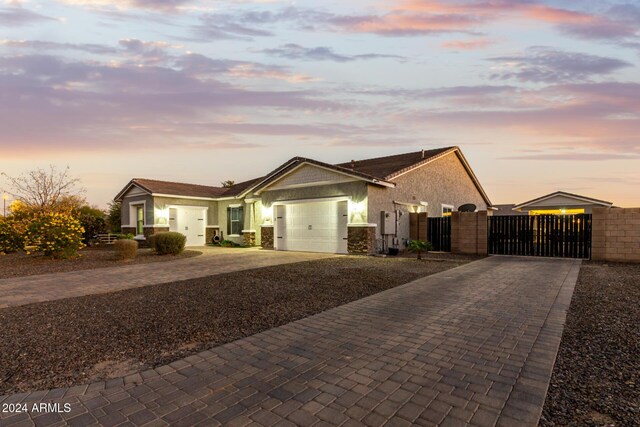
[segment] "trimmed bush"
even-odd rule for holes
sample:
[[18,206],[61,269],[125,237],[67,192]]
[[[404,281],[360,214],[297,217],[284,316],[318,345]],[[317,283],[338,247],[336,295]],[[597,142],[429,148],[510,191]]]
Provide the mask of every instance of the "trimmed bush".
[[124,240],[118,240],[113,244],[115,252],[115,257],[120,260],[134,259],[137,256],[138,242],[134,240],[122,239]]
[[16,221],[10,217],[0,217],[0,253],[10,253],[19,251],[24,249],[25,242],[24,237],[24,227],[21,222]]
[[163,232],[155,234],[152,239],[148,239],[148,241],[153,250],[162,255],[167,254],[171,254],[175,255],[179,254],[184,250],[186,242],[186,236],[177,232]]
[[85,246],[82,242],[84,230],[79,220],[69,214],[61,213],[45,213],[35,215],[31,221],[27,226],[25,243],[30,246],[34,246],[37,252],[43,252],[45,256],[56,258],[69,258],[77,255],[77,251]]
[[155,251],[156,249],[156,240],[158,235],[162,233],[158,233],[149,236],[146,238],[146,242],[151,249]]

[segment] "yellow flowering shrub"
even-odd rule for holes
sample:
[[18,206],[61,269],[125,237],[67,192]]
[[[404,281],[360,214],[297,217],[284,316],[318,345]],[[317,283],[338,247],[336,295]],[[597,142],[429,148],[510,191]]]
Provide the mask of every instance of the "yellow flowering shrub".
[[34,216],[27,226],[26,235],[26,244],[29,246],[34,246],[37,252],[42,252],[47,256],[55,258],[67,258],[75,256],[78,250],[84,247],[82,240],[84,229],[78,219],[66,213],[54,213],[43,213]]
[[11,217],[0,217],[0,253],[10,253],[19,251],[24,248],[24,226],[22,222],[18,221]]

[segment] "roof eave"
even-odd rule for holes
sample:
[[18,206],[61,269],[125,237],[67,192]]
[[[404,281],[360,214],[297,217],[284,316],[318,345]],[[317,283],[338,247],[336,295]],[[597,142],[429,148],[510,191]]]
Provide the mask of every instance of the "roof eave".
[[134,180],[136,179],[133,179],[117,194],[113,200],[116,201],[122,201],[122,200],[127,191],[128,192],[132,186],[135,186],[148,193],[149,194],[153,194],[150,190],[139,183]]
[[519,204],[514,206],[513,210],[520,209],[527,207],[532,204],[543,201],[555,196],[560,195],[578,200],[589,203],[601,205],[603,207],[612,207],[614,203],[610,202],[591,198],[573,194],[562,191],[555,191],[555,192],[533,199]]
[[382,179],[354,171],[344,167],[329,164],[312,159],[296,157],[282,167],[275,171],[257,185],[253,187],[254,194],[259,195],[271,184],[284,177],[298,168],[305,164],[323,168],[355,178],[373,184],[388,187],[395,187],[395,184]]

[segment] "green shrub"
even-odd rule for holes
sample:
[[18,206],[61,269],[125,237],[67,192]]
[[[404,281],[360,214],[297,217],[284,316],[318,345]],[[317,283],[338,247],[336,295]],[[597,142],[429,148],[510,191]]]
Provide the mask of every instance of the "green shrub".
[[423,251],[426,252],[433,250],[433,246],[430,242],[421,240],[413,240],[409,242],[408,251],[417,253],[417,259],[422,259],[421,255]]
[[146,238],[146,242],[151,249],[155,251],[156,249],[156,240],[159,233],[151,235],[147,237]]
[[122,239],[124,240],[118,240],[113,244],[115,252],[115,257],[120,260],[134,259],[137,256],[138,242],[134,240]]
[[116,238],[119,240],[133,240],[135,237],[135,235],[131,233],[127,233],[125,234],[119,233],[121,234],[115,234]]
[[84,230],[79,220],[69,214],[63,213],[44,213],[34,215],[26,228],[25,243],[27,245],[35,247],[37,252],[43,252],[45,256],[56,258],[68,258],[77,255],[77,251],[85,246],[82,242]]
[[24,227],[21,222],[17,221],[10,217],[0,217],[0,253],[10,253],[19,251],[24,249],[25,242],[24,235]]
[[223,240],[218,244],[222,247],[239,247],[242,246],[230,240]]
[[90,242],[95,235],[107,233],[107,225],[104,218],[94,215],[90,213],[81,213],[79,217],[80,222],[84,229],[83,238],[83,242],[86,244]]
[[157,253],[162,255],[167,254],[171,254],[176,255],[180,253],[184,250],[186,242],[186,236],[177,232],[163,232],[155,234],[149,243],[150,245]]

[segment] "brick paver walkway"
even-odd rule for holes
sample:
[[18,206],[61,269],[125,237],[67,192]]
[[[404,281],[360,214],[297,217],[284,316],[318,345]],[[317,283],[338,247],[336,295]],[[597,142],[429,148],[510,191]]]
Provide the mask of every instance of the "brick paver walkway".
[[255,248],[248,249],[234,248],[194,248],[204,252],[200,256],[171,261],[113,267],[3,279],[0,279],[0,308],[59,299],[109,292],[131,288],[208,276],[255,268],[333,257],[333,254],[272,251],[265,251]]
[[104,383],[3,397],[2,402],[58,402],[71,404],[71,412],[63,414],[0,414],[3,425],[95,425],[146,425],[150,426],[273,425],[367,425],[516,426],[537,425],[560,339],[566,313],[580,266],[580,261],[551,259],[491,257],[425,278],[247,338],[212,349],[156,369]]

